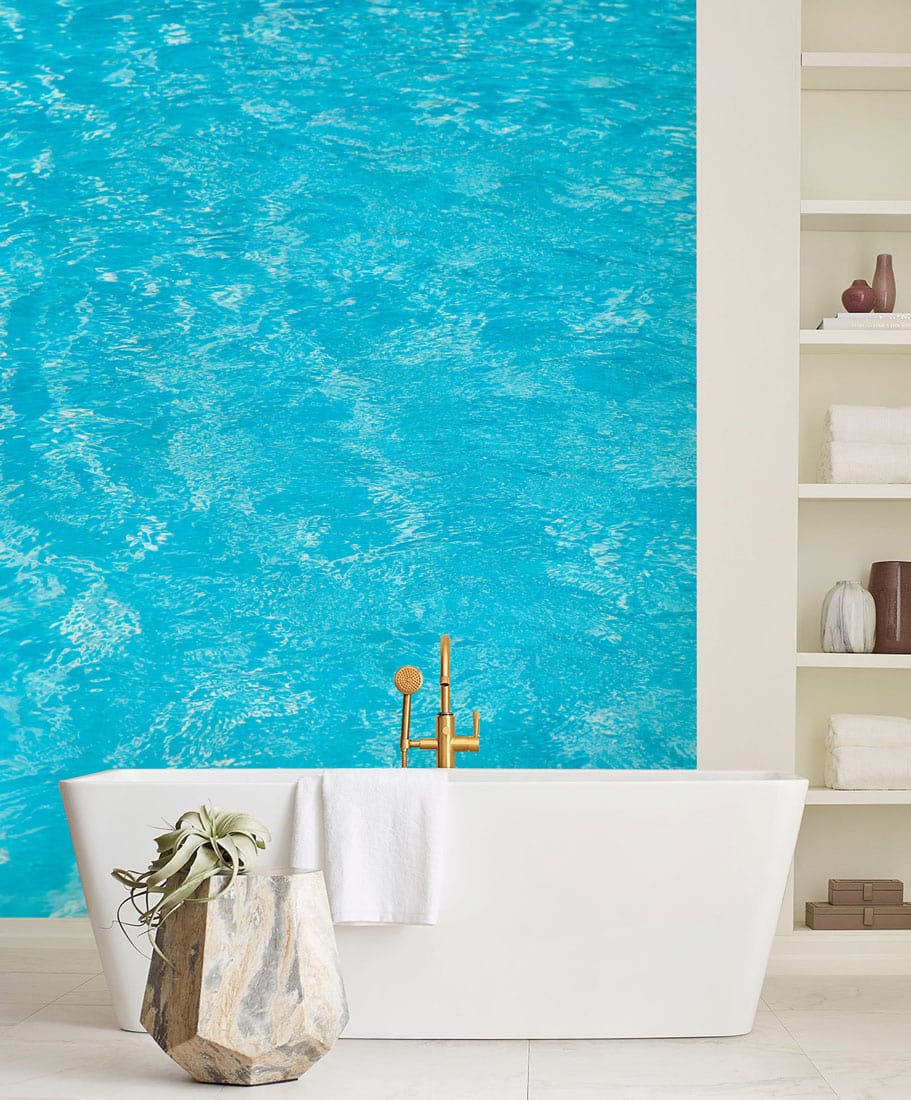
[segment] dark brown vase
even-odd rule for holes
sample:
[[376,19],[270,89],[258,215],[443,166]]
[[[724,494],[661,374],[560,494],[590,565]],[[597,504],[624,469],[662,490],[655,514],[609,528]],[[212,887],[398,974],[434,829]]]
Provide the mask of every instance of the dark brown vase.
[[875,643],[874,653],[911,653],[911,561],[885,561],[872,563],[868,588],[874,599],[876,610]]
[[875,290],[863,279],[855,279],[850,287],[843,292],[841,300],[846,311],[853,313],[867,313],[873,309],[875,301]]
[[875,297],[873,311],[880,313],[893,311],[896,297],[896,287],[891,254],[878,254],[872,285]]

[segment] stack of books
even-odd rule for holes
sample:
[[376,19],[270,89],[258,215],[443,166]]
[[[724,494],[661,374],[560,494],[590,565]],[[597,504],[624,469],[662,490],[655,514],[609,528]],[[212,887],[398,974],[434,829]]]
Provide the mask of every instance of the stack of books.
[[893,329],[911,329],[911,313],[903,312],[879,313],[860,313],[840,312],[834,317],[825,317],[816,328],[821,329],[852,329],[856,330]]

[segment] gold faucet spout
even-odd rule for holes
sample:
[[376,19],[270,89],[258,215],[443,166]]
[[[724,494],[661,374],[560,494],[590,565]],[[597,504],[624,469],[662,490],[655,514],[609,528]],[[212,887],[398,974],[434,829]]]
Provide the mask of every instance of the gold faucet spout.
[[444,634],[441,638],[440,653],[440,695],[441,701],[440,710],[443,715],[451,712],[450,685],[450,656],[451,646],[449,636]]

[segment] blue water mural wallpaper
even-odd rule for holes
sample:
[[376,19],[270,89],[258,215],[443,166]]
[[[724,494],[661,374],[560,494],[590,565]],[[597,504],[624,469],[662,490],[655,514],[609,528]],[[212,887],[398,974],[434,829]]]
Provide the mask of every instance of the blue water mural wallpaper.
[[440,634],[452,634],[453,703],[462,733],[482,710],[482,749],[460,767],[692,767],[695,752],[695,1],[407,0],[6,0],[0,9],[3,200],[0,560],[3,622],[0,841],[0,915],[76,915],[83,904],[56,785],[59,779],[115,766],[394,766],[400,701],[391,679],[399,664],[418,664],[426,685],[413,701],[416,734],[432,734]]

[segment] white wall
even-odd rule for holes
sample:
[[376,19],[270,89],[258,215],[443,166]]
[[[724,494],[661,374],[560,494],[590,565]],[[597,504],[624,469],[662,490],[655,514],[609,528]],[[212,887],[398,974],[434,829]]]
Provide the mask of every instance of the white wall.
[[698,403],[698,764],[707,768],[793,768],[797,509],[796,490],[798,405],[800,4],[795,0],[697,0]]

